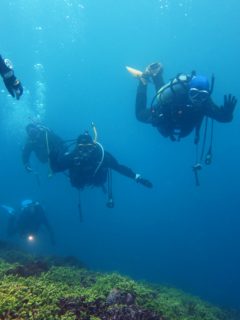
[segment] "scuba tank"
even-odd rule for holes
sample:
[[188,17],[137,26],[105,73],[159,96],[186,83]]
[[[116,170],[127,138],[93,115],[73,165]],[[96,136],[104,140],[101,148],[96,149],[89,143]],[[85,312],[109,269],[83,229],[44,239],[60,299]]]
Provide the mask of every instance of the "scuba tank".
[[152,101],[151,105],[152,115],[152,125],[158,128],[160,132],[164,135],[169,136],[172,141],[180,140],[181,132],[182,120],[181,120],[186,110],[188,113],[188,96],[189,82],[192,78],[194,74],[189,75],[180,73],[168,83],[159,89]]
[[187,93],[188,93],[188,84],[191,79],[193,75],[182,74],[178,74],[177,76],[165,85],[159,89],[155,97],[162,106],[167,105],[171,105],[175,103],[176,103],[176,96],[179,102],[181,102],[181,95],[184,99],[185,98]]
[[[151,105],[152,109],[154,104],[155,100],[162,106],[166,105],[181,104],[181,96],[184,100],[186,99],[186,95],[188,95],[189,85],[189,81],[196,76],[196,72],[192,70],[191,74],[186,74],[180,73],[174,78],[169,82],[158,90],[152,101]],[[212,94],[215,80],[214,75],[212,75],[209,93],[209,97]],[[176,100],[177,97],[177,102]]]
[[[179,74],[169,82],[159,89],[153,99],[151,103],[152,116],[153,122],[152,120],[152,125],[157,127],[162,124],[165,126],[169,127],[169,123],[171,127],[177,122],[173,119],[178,118],[179,113],[181,115],[183,111],[186,107],[186,101],[188,101],[188,85],[193,75],[193,72],[191,75],[183,74]],[[176,132],[177,136],[180,135]]]

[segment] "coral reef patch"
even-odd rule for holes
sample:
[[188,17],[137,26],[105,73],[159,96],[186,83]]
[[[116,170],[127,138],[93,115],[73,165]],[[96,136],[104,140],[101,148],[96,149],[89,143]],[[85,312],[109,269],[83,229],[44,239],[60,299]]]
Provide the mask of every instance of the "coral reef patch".
[[240,314],[236,312],[228,312],[203,301],[199,298],[188,295],[176,289],[163,286],[153,286],[149,284],[135,281],[125,276],[115,273],[99,273],[88,270],[81,262],[74,258],[34,257],[16,248],[4,243],[0,243],[0,320],[109,320],[240,320]]

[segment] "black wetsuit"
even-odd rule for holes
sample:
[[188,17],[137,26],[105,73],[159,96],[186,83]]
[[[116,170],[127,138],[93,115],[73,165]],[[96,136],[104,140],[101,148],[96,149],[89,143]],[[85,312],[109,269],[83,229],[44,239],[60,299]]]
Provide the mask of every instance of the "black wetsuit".
[[32,152],[35,153],[36,156],[39,161],[43,163],[47,163],[48,161],[49,152],[50,152],[55,149],[62,150],[64,149],[64,143],[62,139],[60,137],[50,130],[46,128],[46,129],[39,130],[39,133],[35,138],[27,137],[27,140],[23,148],[22,153],[22,161],[25,167],[29,165],[30,159]]
[[2,77],[3,79],[4,77],[4,75],[10,71],[8,67],[6,65],[4,61],[4,60],[0,54],[0,74]]
[[44,211],[41,205],[39,203],[20,209],[20,212],[17,213],[9,218],[8,229],[8,234],[9,236],[17,234],[21,237],[26,237],[30,235],[36,236],[39,232],[41,226],[44,226],[47,231],[48,231],[51,242],[54,244],[55,240],[54,239],[54,234],[52,229],[48,221]]
[[4,60],[0,54],[0,75],[3,77],[5,73],[6,73],[10,70],[9,69],[6,65],[4,61]]
[[21,83],[16,77],[14,74],[14,71],[10,65],[11,64],[10,61],[5,60],[0,56],[0,75],[2,76],[4,84],[8,92],[12,97],[17,99],[18,101],[23,93],[23,87]]
[[[226,108],[217,106],[210,97],[200,106],[193,106],[189,98],[187,89],[180,94],[175,94],[171,103],[165,103],[159,102],[147,109],[147,85],[144,85],[140,80],[139,82],[136,98],[135,113],[138,120],[142,122],[151,124],[156,127],[161,134],[165,137],[169,137],[173,140],[179,139],[188,135],[192,132],[195,127],[196,131],[196,136],[198,141],[199,132],[203,118],[206,116],[221,122],[229,122],[233,119],[232,110],[231,112]],[[156,93],[164,84],[164,82],[161,74],[152,79],[155,85]]]
[[70,180],[73,187],[80,189],[90,185],[95,186],[103,186],[107,179],[108,169],[112,169],[125,176],[132,179],[135,179],[136,175],[131,169],[123,165],[119,164],[115,158],[108,152],[103,150],[98,144],[93,144],[89,146],[83,146],[80,148],[76,146],[72,152],[62,155],[52,152],[50,155],[50,159],[51,167],[54,172],[58,172],[68,170]]
[[4,61],[1,55],[0,56],[0,74],[3,78],[4,72],[5,74],[7,70],[8,71],[7,69],[6,71],[6,66]]

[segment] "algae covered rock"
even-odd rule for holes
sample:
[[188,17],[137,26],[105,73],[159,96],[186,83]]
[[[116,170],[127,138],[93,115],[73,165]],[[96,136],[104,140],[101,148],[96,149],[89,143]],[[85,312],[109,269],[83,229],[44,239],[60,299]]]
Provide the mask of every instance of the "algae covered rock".
[[[20,320],[97,320],[235,320],[240,319],[239,314],[226,312],[199,299],[172,288],[162,287],[154,287],[148,284],[137,282],[131,279],[115,273],[109,274],[98,273],[87,270],[84,266],[73,258],[65,264],[63,259],[57,259],[58,263],[52,263],[56,259],[48,258],[31,257],[25,253],[15,248],[11,252],[11,247],[2,245],[0,250],[2,259],[0,259],[0,319],[9,320],[13,319]],[[59,262],[63,260],[63,266]]]
[[19,265],[14,268],[10,269],[6,272],[6,275],[15,275],[23,277],[34,276],[40,275],[43,272],[47,272],[49,269],[49,267],[45,261],[38,261],[40,260],[36,261],[29,262],[24,265]]

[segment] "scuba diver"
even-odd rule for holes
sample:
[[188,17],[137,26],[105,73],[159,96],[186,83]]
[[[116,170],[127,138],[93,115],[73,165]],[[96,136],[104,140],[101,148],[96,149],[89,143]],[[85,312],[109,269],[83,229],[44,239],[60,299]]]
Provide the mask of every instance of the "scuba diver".
[[144,178],[139,174],[134,173],[131,169],[123,165],[119,164],[117,160],[107,151],[103,147],[97,140],[96,128],[93,124],[93,128],[95,135],[94,140],[87,131],[80,135],[79,136],[74,147],[70,152],[66,152],[63,154],[56,152],[50,152],[50,158],[51,168],[53,172],[59,172],[68,170],[68,174],[72,186],[80,190],[87,186],[91,186],[102,187],[105,191],[105,183],[107,183],[108,189],[108,200],[107,207],[113,207],[113,203],[111,187],[112,182],[111,175],[111,169],[127,177],[132,179],[148,188],[152,188],[152,183]]
[[27,139],[22,151],[22,161],[25,168],[29,173],[34,173],[30,163],[30,157],[33,152],[41,163],[49,163],[49,153],[55,149],[60,150],[64,149],[64,143],[62,139],[52,131],[48,128],[38,123],[31,123],[26,126]]
[[53,230],[49,223],[44,210],[40,203],[36,201],[26,199],[22,201],[21,205],[20,210],[14,210],[13,208],[3,205],[1,207],[6,210],[9,216],[8,221],[8,225],[7,232],[8,236],[12,236],[17,235],[31,242],[35,240],[38,235],[41,226],[44,226],[49,234],[50,240],[52,245],[55,245],[55,240]]
[[[237,99],[230,94],[224,96],[224,101],[222,106],[217,106],[213,101],[211,95],[213,91],[214,81],[214,76],[210,85],[206,76],[197,74],[193,72],[190,74],[179,74],[168,83],[164,85],[163,74],[163,66],[159,63],[153,63],[148,66],[144,72],[134,69],[130,67],[126,67],[131,74],[139,79],[139,84],[137,90],[135,109],[136,118],[141,122],[150,124],[157,128],[161,135],[169,138],[173,141],[178,141],[187,136],[195,129],[195,136],[194,143],[198,145],[200,137],[200,130],[204,117],[206,117],[206,122],[203,145],[203,149],[205,146],[208,118],[212,118],[211,141],[210,146],[206,156],[205,164],[210,164],[211,160],[212,141],[213,133],[213,120],[224,123],[232,121],[235,107],[237,103]],[[151,102],[150,108],[147,108],[147,85],[151,80],[155,87],[156,93]],[[202,166],[198,158],[193,168],[195,175]],[[199,185],[198,180],[196,176],[197,185]]]
[[10,95],[18,100],[19,100],[21,96],[23,93],[23,88],[21,82],[15,77],[13,67],[11,61],[7,59],[3,59],[1,55],[0,56],[0,75],[2,76],[4,84]]
[[[157,128],[161,135],[168,137],[173,141],[179,140],[184,137],[188,136],[195,128],[196,132],[195,139],[196,144],[199,140],[199,133],[203,119],[205,116],[221,122],[230,122],[233,117],[233,112],[237,103],[236,98],[230,94],[224,96],[224,102],[223,106],[219,107],[214,103],[211,97],[214,83],[213,77],[211,86],[206,76],[198,75],[194,72],[190,75],[186,74],[179,74],[167,84],[164,84],[163,77],[163,66],[159,63],[153,63],[146,68],[145,72],[141,72],[137,70],[127,67],[128,71],[140,79],[137,91],[135,111],[137,119],[142,122],[151,124]],[[150,79],[154,82],[156,93],[153,99],[150,108],[147,108],[147,85]]]

